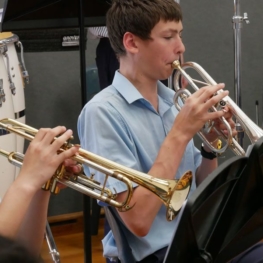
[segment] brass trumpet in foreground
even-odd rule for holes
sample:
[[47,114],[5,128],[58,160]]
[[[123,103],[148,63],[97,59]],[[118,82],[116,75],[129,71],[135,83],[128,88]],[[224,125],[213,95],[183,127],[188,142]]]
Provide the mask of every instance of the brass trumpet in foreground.
[[[167,208],[166,216],[168,221],[173,220],[181,208],[190,190],[192,179],[192,172],[190,171],[186,172],[179,180],[168,180],[160,179],[124,166],[116,163],[80,148],[78,154],[72,157],[75,161],[82,165],[86,165],[106,175],[103,185],[101,185],[92,179],[87,177],[83,174],[77,175],[68,175],[63,167],[59,167],[52,179],[44,186],[45,190],[49,190],[53,193],[58,193],[57,182],[61,183],[80,192],[113,206],[119,209],[119,211],[126,211],[132,208],[130,202],[133,192],[132,182],[144,187],[158,196]],[[0,126],[7,131],[21,136],[30,141],[32,141],[38,130],[14,120],[10,119],[2,119],[0,122]],[[125,183],[127,187],[127,196],[124,202],[121,203],[114,200],[118,196],[109,189],[105,187],[109,176],[110,176]],[[24,154],[13,152],[7,152],[0,149],[0,154],[8,158],[9,162],[20,167],[23,163]],[[65,151],[75,145],[66,141],[60,149],[59,152]]]
[[[179,81],[181,75],[183,75],[195,91],[200,90],[195,83],[200,83],[206,86],[209,85],[215,85],[217,84],[207,72],[198,64],[194,62],[188,62],[181,65],[179,61],[177,60],[172,63],[172,68],[177,69],[177,70],[174,76],[174,86],[176,93],[174,99],[174,103],[176,107],[179,111],[182,109],[178,100],[180,98],[183,103],[192,94],[186,89],[181,89]],[[229,96],[225,96],[218,104],[213,106],[209,111],[215,111],[222,110],[223,107],[226,106],[230,109],[233,115],[236,119],[240,125],[236,127],[238,132],[243,129],[249,138],[252,144],[256,142],[259,138],[263,136],[263,130],[250,119],[236,104]],[[232,135],[232,130],[229,124],[224,117],[219,118],[224,124],[228,132],[227,136],[222,130],[219,130],[214,127],[218,135],[219,139],[222,139],[225,143],[225,145],[219,149],[213,147],[209,141],[205,138],[204,134],[210,131],[213,127],[214,121],[206,123],[205,127],[198,133],[199,136],[209,148],[213,151],[217,153],[222,153],[229,147],[236,155],[243,156],[245,155],[245,151],[239,144]],[[188,68],[193,68],[206,82],[199,81],[191,78],[184,70]],[[217,92],[223,92],[221,90]]]

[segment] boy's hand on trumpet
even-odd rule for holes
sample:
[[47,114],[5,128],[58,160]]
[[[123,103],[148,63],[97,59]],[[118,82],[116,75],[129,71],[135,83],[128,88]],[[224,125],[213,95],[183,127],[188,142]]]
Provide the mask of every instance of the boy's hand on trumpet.
[[[221,83],[213,86],[207,86],[200,89],[187,98],[181,110],[176,119],[175,123],[181,123],[177,126],[177,130],[184,129],[183,133],[182,131],[183,136],[186,136],[190,139],[208,123],[210,122],[213,123],[213,127],[223,131],[223,133],[227,134],[227,130],[225,124],[219,118],[224,117],[229,124],[232,131],[232,135],[235,136],[236,135],[235,124],[232,118],[232,113],[226,105],[222,110],[214,111],[210,111],[210,109],[224,98],[229,92],[225,90],[219,93],[216,92],[223,89],[225,85]],[[213,142],[217,139],[218,135],[216,131],[212,127],[211,130],[205,135],[208,141]],[[187,120],[187,122],[184,121]]]
[[[218,85],[204,87],[195,92],[185,100],[185,104],[182,107],[174,122],[174,126],[177,132],[181,134],[180,137],[185,138],[188,140],[192,139],[196,133],[200,131],[205,125],[207,122],[216,120],[225,115],[226,113],[222,111],[210,111],[211,107],[215,105],[230,93],[225,90],[221,92],[214,96],[218,90],[224,89],[224,84],[216,84]],[[211,140],[216,138],[212,135]]]
[[[214,128],[221,131],[222,132],[227,136],[228,136],[228,130],[225,124],[218,118],[213,121],[213,125],[210,131],[210,132],[205,135],[205,132],[204,134],[206,138],[210,143],[212,146],[218,149],[220,149],[222,145],[218,145],[219,137],[218,133],[216,132]],[[229,125],[231,129],[232,133],[232,137],[236,136],[237,134],[235,123],[232,118],[233,116],[232,112],[231,112],[227,106],[226,105],[222,111],[224,112],[224,113],[222,117],[224,117],[226,121]],[[210,150],[205,144],[205,149],[206,151],[210,151]]]

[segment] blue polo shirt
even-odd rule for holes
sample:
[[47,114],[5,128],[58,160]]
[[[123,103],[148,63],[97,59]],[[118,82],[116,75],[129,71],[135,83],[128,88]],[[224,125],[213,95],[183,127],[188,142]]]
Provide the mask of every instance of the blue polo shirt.
[[[161,145],[172,126],[175,118],[178,112],[174,106],[173,101],[174,91],[169,89],[160,82],[158,82],[158,113],[154,108],[125,77],[116,71],[113,84],[100,92],[90,101],[86,104],[81,113],[78,120],[78,131],[81,147],[89,151],[104,157],[115,162],[145,173],[149,171],[156,158]],[[148,234],[143,237],[136,236],[125,227],[124,231],[136,260],[139,261],[156,251],[169,245],[175,229],[176,219],[171,222],[166,221],[166,207],[163,205],[160,209],[154,221]],[[199,151],[195,147],[192,139],[188,144],[175,177],[180,178],[187,170],[191,170],[194,174],[201,161],[201,156]],[[105,257],[119,257],[113,236],[111,230],[103,240],[104,254]],[[122,182],[110,177],[106,186],[112,190],[118,193],[125,191],[127,187]],[[87,176],[91,173],[95,173],[95,180],[104,183],[105,175],[91,168],[85,167],[85,172]],[[196,187],[194,178],[191,191]]]

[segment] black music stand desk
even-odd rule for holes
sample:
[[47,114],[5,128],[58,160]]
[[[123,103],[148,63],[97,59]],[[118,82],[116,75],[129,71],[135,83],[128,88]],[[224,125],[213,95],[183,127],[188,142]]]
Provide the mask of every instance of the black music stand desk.
[[227,262],[253,245],[258,242],[263,238],[263,193],[262,189],[263,185],[263,137],[258,142],[251,147],[245,157],[233,157],[219,166],[214,172],[209,175],[188,199],[179,214],[178,224],[172,241],[168,249],[164,263],[185,262],[197,263],[210,262],[218,263]]

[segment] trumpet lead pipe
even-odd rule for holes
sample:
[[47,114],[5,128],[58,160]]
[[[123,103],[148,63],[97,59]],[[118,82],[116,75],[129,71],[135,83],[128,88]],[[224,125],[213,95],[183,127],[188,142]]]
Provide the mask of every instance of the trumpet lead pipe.
[[3,156],[8,158],[9,154],[10,153],[2,149],[0,149],[0,154]]

